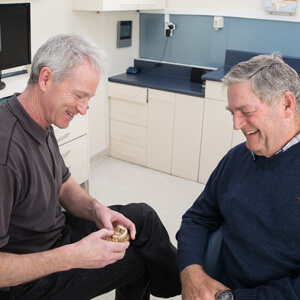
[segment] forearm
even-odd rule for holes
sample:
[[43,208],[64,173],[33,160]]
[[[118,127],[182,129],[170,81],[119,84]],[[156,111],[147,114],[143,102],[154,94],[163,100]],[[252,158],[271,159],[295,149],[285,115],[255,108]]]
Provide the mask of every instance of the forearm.
[[34,280],[42,277],[56,272],[69,270],[71,268],[70,261],[66,258],[66,254],[69,253],[69,246],[65,246],[60,248],[39,253],[21,255],[8,253],[0,252],[0,287],[6,287],[13,286]]
[[78,184],[74,182],[72,178],[71,177],[62,187],[59,195],[59,199],[60,203],[67,211],[73,215],[93,221],[95,221],[95,211],[97,211],[97,207],[102,206],[98,201],[93,198],[82,188]]

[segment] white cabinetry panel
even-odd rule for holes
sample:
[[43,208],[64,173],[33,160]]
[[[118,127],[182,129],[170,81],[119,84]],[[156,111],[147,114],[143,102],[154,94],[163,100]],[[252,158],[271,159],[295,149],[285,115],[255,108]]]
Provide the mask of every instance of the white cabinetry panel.
[[171,174],[172,154],[173,138],[174,116],[175,98],[175,94],[167,92],[150,89],[148,97],[148,153],[147,166],[154,169]]
[[202,98],[180,94],[176,94],[175,112],[174,133],[172,163],[172,174],[184,178],[195,181],[198,181],[198,171],[200,155],[200,146],[201,142],[202,128],[204,105],[204,99]]

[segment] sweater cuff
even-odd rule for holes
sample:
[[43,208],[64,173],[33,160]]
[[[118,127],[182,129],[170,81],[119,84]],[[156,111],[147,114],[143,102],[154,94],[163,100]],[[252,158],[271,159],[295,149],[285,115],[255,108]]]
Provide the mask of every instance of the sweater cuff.
[[191,251],[185,250],[187,251],[178,251],[179,265],[179,272],[183,271],[184,268],[188,266],[193,264],[202,265],[203,263],[203,258],[202,260],[203,255],[203,252],[198,250],[189,250]]
[[235,300],[256,300],[257,298],[252,289],[234,289],[236,290],[232,290],[233,295]]

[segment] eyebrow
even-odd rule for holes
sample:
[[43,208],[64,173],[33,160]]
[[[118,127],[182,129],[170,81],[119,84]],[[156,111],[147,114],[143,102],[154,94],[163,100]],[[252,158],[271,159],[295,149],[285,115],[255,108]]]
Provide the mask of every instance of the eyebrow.
[[[235,110],[239,111],[243,111],[241,110],[245,109],[251,105],[242,105],[242,106],[235,109]],[[226,109],[226,110],[231,111],[229,112],[233,113],[233,111],[227,104]]]

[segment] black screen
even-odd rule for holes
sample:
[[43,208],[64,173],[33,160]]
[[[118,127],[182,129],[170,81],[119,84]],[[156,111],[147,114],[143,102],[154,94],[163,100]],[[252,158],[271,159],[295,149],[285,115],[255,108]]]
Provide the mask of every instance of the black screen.
[[17,4],[0,4],[0,70],[4,70],[10,68],[26,65],[31,63],[31,47],[30,14],[30,3],[21,3]]

